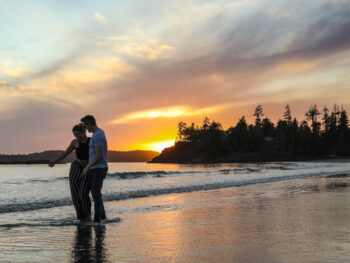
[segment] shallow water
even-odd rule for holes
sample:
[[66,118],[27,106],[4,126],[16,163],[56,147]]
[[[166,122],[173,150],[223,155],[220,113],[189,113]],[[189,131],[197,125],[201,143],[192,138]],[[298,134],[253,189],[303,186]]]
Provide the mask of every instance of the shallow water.
[[[73,207],[69,205],[65,206],[60,203],[56,206],[42,209],[34,207],[25,211],[7,212],[3,210],[0,214],[0,262],[347,262],[350,258],[350,194],[349,190],[350,180],[348,176],[324,177],[325,174],[345,172],[348,167],[347,163],[289,163],[287,164],[271,164],[262,169],[261,165],[251,164],[250,168],[260,169],[260,171],[226,173],[220,174],[218,170],[238,168],[229,165],[223,166],[197,167],[182,166],[176,170],[176,166],[156,167],[153,171],[178,171],[179,175],[170,174],[167,179],[177,177],[180,182],[174,182],[176,187],[181,184],[189,186],[212,183],[214,179],[221,183],[219,187],[209,190],[200,187],[189,192],[155,194],[148,197],[119,199],[105,203],[108,217],[112,219],[122,218],[120,222],[111,222],[101,226],[86,226],[76,225]],[[65,176],[68,166],[63,166],[56,170],[45,167],[41,168],[53,174],[39,172],[28,178],[21,175],[12,177],[12,181],[60,178]],[[111,194],[117,196],[119,191],[130,192],[119,185],[128,180],[134,189],[137,185],[144,191],[143,185],[139,182],[140,178],[124,179],[111,178],[105,181],[105,186]],[[67,180],[55,179],[51,184],[62,184],[63,189],[57,189],[66,198],[70,198]],[[38,199],[41,203],[45,203],[52,193],[44,187]],[[144,179],[154,180],[153,189],[162,189],[163,182],[159,183],[160,178],[146,175]],[[188,172],[198,171],[202,181],[195,179],[196,185],[181,178],[196,176]],[[244,184],[240,187],[230,187],[226,184],[239,181],[250,180],[251,184]],[[32,166],[27,169],[19,168],[21,172],[41,170]],[[121,168],[116,165],[110,169],[110,173],[120,172]],[[141,164],[136,171],[144,172],[146,164]],[[124,172],[133,172],[132,167],[125,165]],[[2,173],[0,180],[9,182],[9,173],[5,180]],[[37,183],[30,182],[28,186],[35,187]],[[10,195],[5,200],[16,200]],[[292,179],[296,176],[302,176],[307,178]],[[243,175],[250,178],[236,179]],[[35,195],[28,188],[29,196]],[[18,199],[21,205],[24,200]],[[13,172],[16,167],[10,167]]]
[[[104,184],[103,192],[105,200],[110,201],[166,194],[216,189],[227,187],[240,186],[315,176],[320,176],[341,173],[350,172],[350,164],[346,163],[316,162],[304,163],[286,163],[246,164],[195,165],[156,164],[138,163],[110,163],[109,173]],[[58,165],[54,168],[50,168],[45,165],[6,165],[0,166],[0,213],[27,211],[71,205],[71,200],[68,182],[69,164],[64,165]]]

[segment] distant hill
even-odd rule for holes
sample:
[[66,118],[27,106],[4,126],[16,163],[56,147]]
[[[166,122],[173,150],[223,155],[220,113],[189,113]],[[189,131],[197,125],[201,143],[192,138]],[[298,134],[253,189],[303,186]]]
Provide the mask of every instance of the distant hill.
[[[44,164],[55,158],[60,155],[64,151],[58,150],[49,150],[51,151],[46,151],[38,153],[22,154],[6,155],[8,154],[0,154],[0,164],[38,164],[42,163]],[[145,151],[140,150],[136,151],[108,151],[108,162],[149,162],[155,157],[159,155],[159,152],[151,151]],[[75,153],[73,152],[63,160],[62,159],[61,163],[67,163],[72,161],[75,157]]]
[[147,151],[137,150],[135,151],[126,151],[128,152],[120,151],[109,151],[108,154],[108,161],[111,162],[148,162],[152,160],[152,159],[160,154],[159,152],[151,151]]

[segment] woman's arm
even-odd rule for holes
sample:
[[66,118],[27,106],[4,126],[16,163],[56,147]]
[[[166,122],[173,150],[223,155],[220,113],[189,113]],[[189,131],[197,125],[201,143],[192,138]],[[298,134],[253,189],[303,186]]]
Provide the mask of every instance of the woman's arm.
[[73,140],[67,148],[66,150],[55,159],[50,161],[48,165],[51,167],[52,167],[58,162],[63,159],[67,156],[75,149],[74,145],[74,141],[76,140]]

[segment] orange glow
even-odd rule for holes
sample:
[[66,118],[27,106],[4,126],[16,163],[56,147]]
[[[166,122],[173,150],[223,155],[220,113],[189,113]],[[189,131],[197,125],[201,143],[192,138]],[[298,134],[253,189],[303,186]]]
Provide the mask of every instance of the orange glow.
[[165,108],[159,109],[155,109],[131,113],[121,118],[110,121],[110,124],[116,124],[125,123],[141,119],[145,119],[168,118],[172,118],[182,116],[182,117],[189,116],[197,116],[220,111],[226,108],[228,105],[221,105],[219,106],[215,106],[203,108],[195,109],[190,109],[192,108],[182,106]]
[[140,146],[141,149],[146,150],[150,150],[160,152],[165,148],[169,147],[174,145],[175,141],[173,140],[168,140],[170,141],[166,141],[154,142],[148,143],[141,145]]

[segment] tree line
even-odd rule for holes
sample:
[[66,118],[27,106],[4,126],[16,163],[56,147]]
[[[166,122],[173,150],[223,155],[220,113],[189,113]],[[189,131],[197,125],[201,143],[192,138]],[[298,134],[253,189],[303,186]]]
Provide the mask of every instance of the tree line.
[[275,124],[267,117],[265,117],[262,106],[258,105],[255,109],[253,115],[255,119],[253,124],[248,124],[244,115],[237,121],[236,125],[224,130],[219,122],[211,121],[206,117],[201,125],[197,125],[193,122],[190,126],[184,122],[178,123],[178,134],[174,148],[163,152],[166,155],[182,159],[199,157],[206,161],[210,160],[214,161],[221,158],[228,160],[295,160],[342,156],[350,156],[350,132],[347,113],[342,106],[334,105],[332,110],[324,106],[321,112],[315,104],[305,113],[305,119],[300,122],[295,118],[293,118],[290,105],[285,105],[285,111],[282,118]]

